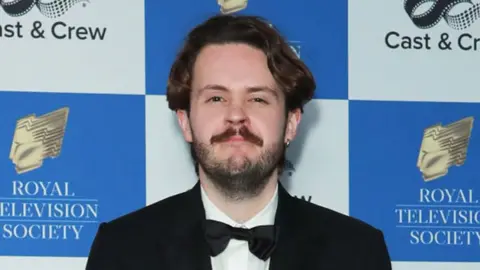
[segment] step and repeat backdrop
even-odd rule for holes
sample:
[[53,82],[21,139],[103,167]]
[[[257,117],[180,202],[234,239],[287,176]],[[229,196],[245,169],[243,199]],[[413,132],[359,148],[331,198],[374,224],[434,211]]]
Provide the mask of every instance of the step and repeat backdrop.
[[297,55],[305,61],[315,74],[318,86],[315,98],[306,108],[299,135],[289,149],[287,167],[282,181],[293,195],[361,219],[383,230],[395,270],[479,270],[480,265],[480,129],[477,122],[480,115],[480,92],[478,88],[480,41],[480,0],[393,0],[337,1],[295,0],[184,0],[180,1],[74,0],[0,0],[0,270],[84,270],[87,255],[99,224],[190,188],[196,181],[188,150],[165,99],[166,81],[172,61],[186,33],[198,23],[219,12],[262,15],[284,33]]

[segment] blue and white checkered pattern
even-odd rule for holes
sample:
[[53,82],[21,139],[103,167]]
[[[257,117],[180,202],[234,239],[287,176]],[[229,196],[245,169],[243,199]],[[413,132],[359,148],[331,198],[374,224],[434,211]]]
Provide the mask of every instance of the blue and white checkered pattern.
[[[480,270],[480,170],[480,132],[475,123],[480,113],[480,92],[475,88],[480,47],[480,22],[475,22],[477,12],[476,0],[469,4],[448,1],[394,0],[336,1],[292,0],[249,0],[246,8],[238,13],[259,15],[268,19],[285,35],[316,76],[318,88],[313,101],[307,105],[298,136],[289,148],[288,157],[290,164],[282,180],[292,194],[363,220],[383,230],[395,270]],[[7,2],[0,10],[0,126],[0,196],[0,270],[83,270],[90,246],[100,222],[109,220],[190,188],[196,181],[187,146],[180,133],[174,114],[168,109],[165,96],[166,82],[172,62],[186,33],[206,18],[219,12],[219,0],[145,1],[110,0],[69,1],[65,15],[55,18],[47,17],[56,10],[39,2],[29,10],[18,9],[16,0]],[[47,158],[40,167],[25,173],[17,173],[9,156],[17,120],[33,114],[37,117],[64,107],[70,108],[60,156],[53,159]],[[447,174],[431,181],[425,181],[417,164],[425,128],[438,124],[447,125],[471,116],[474,122],[464,165],[450,167]],[[444,162],[449,153],[441,152],[433,164]],[[449,25],[462,25],[463,31]]]

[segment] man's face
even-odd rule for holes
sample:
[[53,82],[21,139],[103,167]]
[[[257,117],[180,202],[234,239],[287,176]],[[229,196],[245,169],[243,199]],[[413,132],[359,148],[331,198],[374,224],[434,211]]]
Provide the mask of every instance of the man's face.
[[192,143],[202,171],[209,177],[216,186],[232,197],[254,196],[262,189],[275,169],[278,161],[284,151],[284,144],[293,138],[300,115],[299,111],[286,117],[285,111],[285,98],[268,69],[266,56],[261,51],[245,45],[230,44],[226,45],[214,45],[203,48],[194,65],[189,117],[185,112],[178,112],[179,120],[186,140]]

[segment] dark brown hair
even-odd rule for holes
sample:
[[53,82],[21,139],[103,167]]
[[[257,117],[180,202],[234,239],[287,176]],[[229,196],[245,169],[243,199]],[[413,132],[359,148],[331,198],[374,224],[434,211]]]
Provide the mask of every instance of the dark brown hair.
[[[264,52],[267,58],[269,69],[281,90],[285,95],[286,114],[291,111],[299,108],[303,114],[303,106],[312,99],[316,86],[313,75],[306,65],[300,60],[282,35],[269,23],[264,19],[257,16],[235,15],[216,15],[198,25],[188,34],[184,43],[173,64],[169,75],[166,94],[169,107],[173,111],[182,110],[189,112],[193,66],[200,51],[208,45],[218,45],[232,43],[240,43],[249,45]],[[192,148],[192,156],[196,162]]]

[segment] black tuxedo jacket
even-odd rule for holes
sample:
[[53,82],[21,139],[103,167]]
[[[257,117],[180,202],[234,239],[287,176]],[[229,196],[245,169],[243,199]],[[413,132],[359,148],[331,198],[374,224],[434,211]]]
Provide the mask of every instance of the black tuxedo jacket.
[[[201,222],[205,218],[199,182],[193,188],[183,193],[170,197],[110,222],[101,224],[92,245],[85,270],[211,270],[210,258],[207,245],[203,237]],[[270,270],[391,270],[391,263],[382,232],[358,220],[302,200],[289,195],[280,184],[277,213],[275,221],[280,227],[279,242],[271,258]]]

